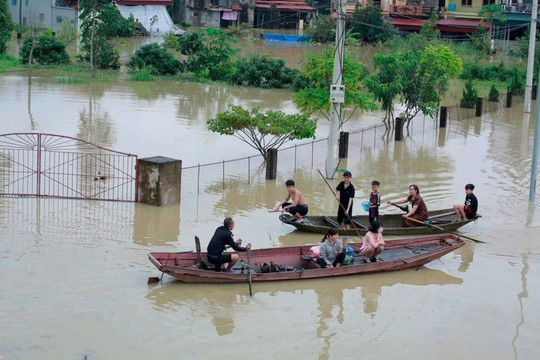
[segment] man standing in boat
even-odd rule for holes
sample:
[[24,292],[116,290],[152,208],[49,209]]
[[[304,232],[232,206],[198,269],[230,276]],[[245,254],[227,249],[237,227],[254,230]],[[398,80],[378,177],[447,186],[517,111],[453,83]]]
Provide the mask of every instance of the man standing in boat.
[[285,184],[287,189],[287,193],[284,199],[273,211],[282,211],[287,211],[294,216],[296,222],[303,222],[303,216],[307,215],[308,211],[308,206],[301,192],[295,188],[295,182],[292,180],[287,180]]
[[223,252],[226,248],[228,246],[232,247],[235,251],[242,252],[246,251],[251,248],[251,243],[248,243],[246,248],[239,246],[241,239],[236,242],[234,240],[232,231],[234,228],[235,224],[232,218],[228,217],[224,219],[224,225],[217,228],[207,248],[207,256],[209,261],[217,265],[216,269],[219,269],[221,264],[228,263],[226,270],[227,272],[231,272],[233,267],[239,260],[239,255],[235,253],[229,254],[223,254]]

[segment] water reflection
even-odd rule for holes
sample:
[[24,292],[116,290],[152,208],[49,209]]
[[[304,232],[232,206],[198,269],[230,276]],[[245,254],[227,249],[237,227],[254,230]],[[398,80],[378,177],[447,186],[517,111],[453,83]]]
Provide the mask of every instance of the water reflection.
[[518,351],[516,345],[519,335],[519,328],[523,325],[525,321],[524,316],[523,299],[528,298],[527,282],[527,278],[529,267],[528,260],[530,253],[525,254],[521,254],[522,262],[523,266],[521,272],[521,292],[517,296],[519,305],[520,313],[520,319],[515,328],[515,334],[512,340],[512,345],[514,353],[514,359],[518,360]]
[[144,204],[136,204],[135,209],[133,227],[134,225],[133,238],[133,243],[141,245],[159,246],[167,244],[174,244],[178,242],[181,221],[180,212],[180,204],[171,205],[158,207]]
[[96,97],[91,91],[88,98],[88,106],[81,109],[79,113],[79,120],[77,137],[93,144],[100,145],[106,147],[111,147],[115,144],[116,138],[116,132],[114,128],[112,120],[108,112],[103,109],[100,103],[96,101]]
[[28,86],[27,106],[28,115],[30,122],[30,129],[33,131],[37,130],[36,129],[36,125],[32,112],[32,85],[29,81]]

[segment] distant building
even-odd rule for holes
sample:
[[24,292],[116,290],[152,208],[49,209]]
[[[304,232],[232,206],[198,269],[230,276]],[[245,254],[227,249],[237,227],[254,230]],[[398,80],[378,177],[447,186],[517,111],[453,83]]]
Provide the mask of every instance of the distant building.
[[79,4],[78,0],[1,0],[7,1],[11,14],[12,19],[14,23],[24,26],[29,26],[38,25],[50,28],[54,31],[58,31],[62,23],[66,21],[72,25],[77,27],[78,11]]

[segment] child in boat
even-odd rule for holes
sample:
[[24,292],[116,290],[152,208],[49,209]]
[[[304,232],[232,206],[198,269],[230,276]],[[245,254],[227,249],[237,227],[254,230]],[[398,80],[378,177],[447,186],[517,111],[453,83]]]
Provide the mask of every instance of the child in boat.
[[343,265],[345,259],[346,253],[345,253],[347,244],[346,241],[342,241],[338,240],[338,230],[335,228],[330,228],[325,236],[323,237],[321,246],[319,252],[319,257],[317,261],[321,268],[330,268],[339,267]]
[[378,256],[380,254],[384,251],[385,243],[382,234],[383,229],[379,221],[375,219],[371,224],[367,233],[364,238],[360,251],[364,259],[364,262],[379,262],[381,261]]
[[465,185],[466,198],[463,204],[454,205],[453,207],[458,217],[458,221],[464,221],[467,219],[471,219],[477,216],[476,215],[478,205],[478,201],[476,197],[473,193],[475,186],[469,183]]
[[294,216],[295,221],[300,223],[304,221],[303,216],[306,216],[308,212],[308,206],[305,200],[303,194],[299,190],[295,188],[295,182],[292,180],[287,180],[285,184],[287,189],[287,192],[284,199],[273,211],[287,211]]
[[372,191],[370,195],[369,214],[369,222],[370,224],[375,221],[378,220],[379,212],[378,210],[380,205],[380,199],[381,199],[379,191],[379,185],[380,185],[379,181],[375,180],[373,180],[371,186],[372,184]]
[[[353,185],[350,181],[352,175],[350,171],[345,171],[343,174],[343,180],[339,183],[334,192],[335,196],[339,200],[340,204],[338,210],[337,220],[340,225],[345,224],[345,228],[349,229],[350,227],[353,208],[353,201],[355,194],[355,189]],[[338,195],[338,191],[339,193],[339,198]]]

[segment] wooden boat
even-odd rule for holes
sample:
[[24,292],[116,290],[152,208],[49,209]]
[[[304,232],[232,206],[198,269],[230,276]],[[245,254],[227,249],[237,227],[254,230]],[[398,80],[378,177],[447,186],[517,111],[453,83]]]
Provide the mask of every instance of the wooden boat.
[[[354,228],[346,229],[337,223],[337,216],[307,216],[302,223],[295,222],[293,217],[289,214],[282,214],[279,218],[283,223],[291,225],[301,231],[315,233],[326,234],[329,228],[333,227],[337,227],[341,236],[355,236],[359,234],[364,235],[368,232],[369,222],[369,215],[359,215],[353,216],[353,221],[358,233]],[[402,227],[402,214],[379,215],[379,221],[384,224],[384,235],[423,235],[441,233],[442,231],[429,226]],[[443,209],[445,210],[430,211],[429,223],[441,228],[448,232],[452,232],[481,216],[478,213],[476,218],[459,221],[453,209]]]
[[[355,256],[352,264],[334,268],[321,269],[311,256],[310,249],[313,245],[257,249],[251,251],[251,266],[239,260],[234,269],[237,273],[209,271],[204,264],[206,257],[206,253],[188,252],[179,253],[171,252],[153,252],[148,255],[149,259],[156,267],[160,271],[187,283],[242,283],[247,282],[247,272],[250,268],[252,282],[307,279],[349,275],[356,275],[398,270],[418,267],[443,256],[464,245],[464,241],[456,235],[446,234],[432,237],[391,240],[386,242],[387,246],[380,256],[381,262],[375,262],[365,263],[359,253],[361,243],[348,244],[355,249]],[[265,264],[278,264],[286,271],[268,272],[262,271]],[[239,253],[241,258],[245,258],[246,253]]]

